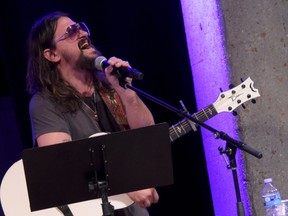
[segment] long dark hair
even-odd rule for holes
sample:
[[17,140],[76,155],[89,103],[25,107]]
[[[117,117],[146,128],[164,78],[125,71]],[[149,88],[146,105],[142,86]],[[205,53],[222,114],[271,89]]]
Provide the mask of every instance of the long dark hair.
[[[48,14],[37,21],[32,28],[27,42],[28,50],[28,60],[26,80],[26,89],[29,94],[33,95],[37,93],[41,93],[47,95],[57,104],[63,107],[64,111],[69,111],[74,112],[80,108],[81,104],[80,96],[75,89],[68,84],[61,76],[57,69],[55,64],[47,60],[44,56],[44,50],[48,48],[52,49],[55,48],[54,39],[58,19],[62,17],[69,17],[68,13],[57,11],[52,13]],[[98,77],[93,76],[95,86],[99,89],[105,90],[111,93],[111,89],[106,78],[98,72]]]

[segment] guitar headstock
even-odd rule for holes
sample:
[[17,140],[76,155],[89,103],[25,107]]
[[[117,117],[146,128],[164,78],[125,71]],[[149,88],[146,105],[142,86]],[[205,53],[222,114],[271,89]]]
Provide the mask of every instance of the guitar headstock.
[[260,96],[258,89],[254,88],[253,84],[254,84],[250,77],[237,86],[227,91],[223,92],[219,94],[218,98],[213,104],[215,108],[218,113],[223,112],[231,112],[244,103]]

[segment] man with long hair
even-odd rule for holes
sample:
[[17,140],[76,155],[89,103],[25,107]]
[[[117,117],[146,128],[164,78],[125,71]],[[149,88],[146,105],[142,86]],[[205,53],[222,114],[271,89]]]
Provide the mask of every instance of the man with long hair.
[[[112,132],[154,125],[154,119],[148,108],[133,90],[122,87],[115,72],[119,68],[126,68],[130,67],[129,63],[113,56],[107,60],[109,66],[104,71],[95,69],[94,60],[102,54],[91,44],[89,28],[82,22],[75,23],[67,14],[60,12],[55,12],[46,15],[37,21],[31,30],[28,40],[28,51],[27,90],[31,95],[29,109],[32,128],[32,135],[35,146],[41,147],[89,137],[95,133],[104,132]],[[149,215],[147,209],[152,203],[157,203],[159,198],[155,187],[127,193],[133,204],[127,207],[122,215]],[[131,84],[132,78],[124,77],[126,83]]]

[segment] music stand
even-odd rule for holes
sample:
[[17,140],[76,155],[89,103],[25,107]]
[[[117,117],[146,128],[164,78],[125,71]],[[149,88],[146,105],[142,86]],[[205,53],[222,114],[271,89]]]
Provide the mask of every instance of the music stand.
[[167,123],[162,123],[151,126],[113,133],[106,135],[93,137],[59,144],[45,147],[27,149],[23,151],[23,162],[30,204],[31,211],[60,206],[102,197],[101,194],[91,190],[91,182],[96,178],[107,183],[107,195],[109,196],[147,188],[163,186],[173,184],[173,172],[170,141],[169,134],[169,127]]

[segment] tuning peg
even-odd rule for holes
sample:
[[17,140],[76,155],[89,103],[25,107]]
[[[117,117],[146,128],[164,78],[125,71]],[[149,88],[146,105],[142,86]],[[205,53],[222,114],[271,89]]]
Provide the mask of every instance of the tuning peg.
[[[225,98],[225,94],[221,94],[221,98]],[[220,92],[223,92],[222,88],[219,88]]]
[[231,89],[235,87],[235,85],[234,84],[230,84],[229,87],[229,89]]
[[240,105],[244,108],[242,109],[246,109],[246,106],[243,104]]
[[255,101],[257,100],[253,99],[250,101],[254,104],[257,102]]
[[233,116],[237,116],[239,114],[235,111],[232,111]]

